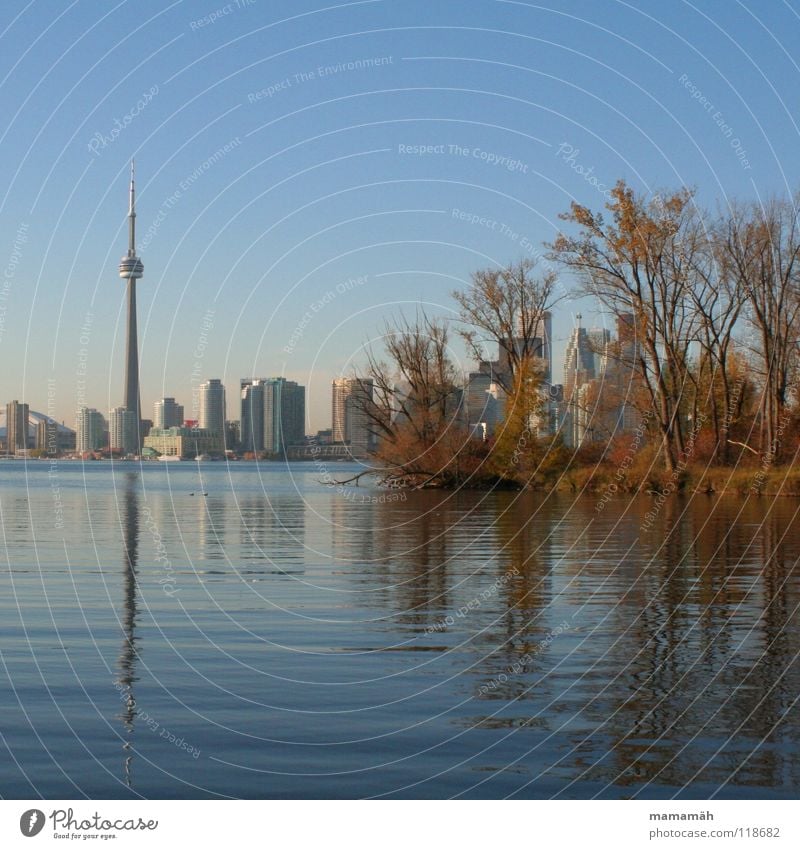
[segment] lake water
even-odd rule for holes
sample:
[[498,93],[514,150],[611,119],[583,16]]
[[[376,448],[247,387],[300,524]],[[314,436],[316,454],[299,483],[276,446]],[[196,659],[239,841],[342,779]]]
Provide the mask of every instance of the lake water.
[[[146,463],[4,462],[0,466],[0,788],[2,797],[90,798],[283,797],[796,798],[800,789],[798,501],[675,496],[648,522],[649,497],[611,499],[600,509],[595,495],[410,492],[402,498],[375,489],[323,486],[315,464]],[[355,467],[334,462],[327,471],[344,479]]]

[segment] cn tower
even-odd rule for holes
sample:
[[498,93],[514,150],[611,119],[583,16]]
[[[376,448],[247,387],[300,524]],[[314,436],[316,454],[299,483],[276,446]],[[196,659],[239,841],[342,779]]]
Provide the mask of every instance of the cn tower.
[[134,163],[132,160],[129,196],[129,242],[127,254],[121,259],[119,267],[119,276],[127,281],[127,325],[124,408],[134,413],[135,429],[137,444],[136,450],[137,454],[141,443],[140,433],[141,423],[141,414],[139,382],[137,326],[136,293],[136,281],[143,276],[143,264],[136,254],[135,245],[135,185]]

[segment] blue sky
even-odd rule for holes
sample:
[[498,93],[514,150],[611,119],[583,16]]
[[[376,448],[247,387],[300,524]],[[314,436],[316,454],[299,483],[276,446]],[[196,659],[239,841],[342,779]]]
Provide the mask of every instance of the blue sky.
[[[106,411],[121,402],[124,288],[116,267],[125,249],[128,162],[137,158],[138,246],[146,270],[138,291],[143,411],[148,415],[157,396],[174,395],[191,413],[193,379],[219,376],[228,386],[228,417],[236,418],[239,377],[285,375],[309,386],[310,430],[330,425],[330,381],[362,360],[364,343],[379,334],[386,316],[421,302],[437,314],[452,314],[451,289],[465,285],[471,270],[540,253],[572,199],[596,208],[606,202],[601,189],[623,177],[642,192],[693,185],[705,206],[797,190],[800,4],[778,0],[738,2],[470,2],[390,0],[325,5],[320,2],[37,2],[5,2],[0,27],[0,95],[4,119],[0,135],[0,401],[18,398],[73,425],[78,402]],[[555,315],[556,380],[565,339],[579,310],[586,325],[598,322],[592,303],[564,301]],[[470,367],[457,343],[453,355]]]

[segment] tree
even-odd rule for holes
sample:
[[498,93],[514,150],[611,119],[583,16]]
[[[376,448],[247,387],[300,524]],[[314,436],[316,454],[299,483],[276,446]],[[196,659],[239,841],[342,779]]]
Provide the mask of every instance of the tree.
[[696,331],[696,317],[691,293],[697,282],[695,268],[698,252],[704,247],[691,192],[684,189],[663,198],[643,199],[620,180],[612,191],[612,201],[606,205],[612,216],[612,223],[606,223],[602,215],[574,202],[562,219],[580,227],[579,236],[560,235],[551,247],[555,258],[578,273],[585,293],[593,295],[618,318],[632,314],[636,333],[635,364],[659,428],[665,465],[669,472],[674,472],[684,451],[684,435],[681,419],[686,385],[693,380],[688,352]]
[[745,313],[755,335],[752,351],[763,384],[759,413],[762,454],[774,456],[778,450],[779,435],[789,399],[789,389],[797,367],[798,348],[797,341],[800,330],[800,228],[796,205],[784,200],[772,200],[762,206],[755,204],[731,208],[719,245],[731,274],[742,289],[746,302]]
[[519,361],[515,372],[514,383],[506,398],[503,419],[498,428],[496,438],[492,450],[492,464],[499,476],[505,479],[523,479],[532,472],[527,463],[529,458],[531,445],[535,441],[536,419],[541,410],[541,375],[532,358]]
[[359,402],[377,439],[377,459],[384,464],[385,480],[413,486],[454,485],[475,473],[480,464],[482,452],[469,437],[463,416],[463,381],[449,354],[449,329],[444,321],[428,317],[424,313],[412,323],[402,317],[386,322],[383,335],[385,360],[371,349],[367,353],[367,368],[363,378],[372,380],[373,398],[362,397]]
[[707,413],[714,436],[714,448],[711,459],[728,462],[728,438],[730,427],[740,411],[743,396],[734,337],[745,302],[744,288],[732,267],[731,259],[725,248],[729,224],[727,218],[722,217],[697,237],[701,247],[693,255],[693,266],[697,285],[690,286],[688,291],[697,320],[697,338],[700,348],[700,355],[697,361],[692,416],[692,421],[697,421],[700,412]]
[[555,290],[557,279],[556,273],[550,269],[537,277],[534,273],[538,262],[527,258],[506,267],[482,269],[471,274],[471,284],[466,291],[455,291],[451,294],[459,306],[460,319],[466,327],[460,332],[477,361],[484,360],[483,345],[486,341],[497,344],[500,357],[500,369],[494,376],[506,394],[511,395],[519,382],[519,370],[529,371],[532,363],[542,356],[542,343],[552,346],[552,340],[541,338],[545,314],[558,300]]

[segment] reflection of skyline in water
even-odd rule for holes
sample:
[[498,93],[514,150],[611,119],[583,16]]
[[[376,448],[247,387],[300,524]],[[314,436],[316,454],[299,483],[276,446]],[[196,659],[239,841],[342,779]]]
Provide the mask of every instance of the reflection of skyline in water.
[[[533,493],[407,493],[403,501],[357,499],[320,485],[313,471],[202,469],[207,497],[198,496],[197,469],[148,469],[112,476],[91,467],[62,480],[69,568],[64,568],[63,543],[35,527],[39,560],[24,560],[32,516],[48,518],[52,499],[46,473],[26,498],[0,481],[4,524],[14,570],[0,574],[24,615],[52,691],[59,694],[58,708],[30,675],[30,648],[7,629],[3,648],[22,700],[66,773],[96,793],[114,792],[73,735],[63,734],[62,710],[82,740],[96,740],[102,763],[137,794],[192,796],[191,782],[214,793],[237,795],[412,795],[400,783],[420,779],[420,794],[481,796],[710,796],[797,796],[800,719],[792,706],[800,689],[798,617],[800,540],[797,501],[676,496],[664,505],[651,530],[640,530],[651,499],[614,500],[598,513],[595,498]],[[56,797],[68,787],[28,746],[31,725],[0,688],[0,701],[13,751]],[[76,685],[75,673],[48,649],[61,641],[83,683],[105,695],[113,735]],[[171,565],[158,562],[153,529],[157,528]],[[168,734],[203,751],[198,760],[166,738]],[[8,794],[11,770],[0,766],[0,788]],[[403,758],[405,775],[380,764]],[[180,593],[168,596],[159,581],[168,577]],[[20,615],[6,601],[6,621]]]
[[138,658],[137,637],[135,632],[137,612],[137,577],[139,533],[139,477],[133,473],[125,473],[119,514],[123,545],[122,570],[122,583],[123,597],[120,619],[123,632],[123,642],[117,663],[118,669],[117,685],[123,708],[122,719],[126,740],[122,748],[126,750],[125,767],[125,782],[131,787],[131,770],[132,762],[131,745],[137,708],[133,682],[137,681],[136,666]]
[[[564,522],[565,499],[518,493],[410,493],[405,500],[366,503],[335,495],[327,502],[330,525],[314,521],[314,536],[306,541],[308,504],[299,493],[227,493],[210,490],[208,498],[192,498],[190,513],[175,514],[189,528],[195,516],[199,559],[226,559],[244,575],[302,569],[329,545],[332,556],[314,581],[323,596],[346,575],[347,604],[381,609],[412,669],[421,650],[433,659],[435,670],[445,662],[459,699],[468,698],[473,726],[507,735],[517,748],[512,759],[530,781],[531,733],[557,742],[553,774],[600,789],[607,785],[634,789],[650,782],[675,788],[688,771],[699,773],[699,781],[780,785],[789,767],[778,744],[744,752],[740,738],[720,738],[720,729],[741,729],[748,740],[781,736],[780,724],[800,683],[791,647],[798,643],[784,627],[797,603],[789,598],[786,514],[763,517],[757,505],[750,521],[730,522],[728,505],[715,505],[721,514],[709,523],[707,504],[668,502],[653,529],[643,535],[639,529],[646,501],[627,515],[608,507],[599,521],[589,502],[568,503],[569,522]],[[126,544],[132,564],[125,583],[130,638],[121,667],[132,670],[136,659],[135,617],[136,493],[126,491]],[[478,686],[505,676],[490,693],[476,696]],[[450,624],[432,634],[428,629],[450,616]],[[553,638],[552,631],[565,620],[570,626]],[[132,727],[134,701],[124,720]],[[302,599],[306,584],[300,584],[293,597]]]
[[[786,627],[797,616],[797,540],[786,530],[796,525],[795,508],[784,504],[764,516],[763,504],[750,504],[735,521],[741,505],[734,500],[714,503],[715,516],[703,499],[668,501],[655,525],[646,535],[639,530],[648,501],[637,502],[628,516],[611,508],[599,522],[591,501],[570,504],[571,522],[564,523],[564,498],[499,492],[477,508],[481,496],[417,492],[405,503],[386,505],[369,513],[344,499],[332,503],[334,553],[371,564],[370,579],[386,587],[379,598],[416,630],[443,622],[445,613],[474,607],[428,636],[478,654],[479,681],[496,680],[488,699],[493,711],[475,719],[482,728],[547,727],[565,732],[567,758],[560,770],[588,781],[634,787],[652,781],[680,787],[688,767],[703,781],[781,785],[790,767],[796,787],[798,766],[787,759],[786,745],[775,744],[800,689],[797,632]],[[554,646],[547,637],[562,619],[561,601],[577,619]],[[514,574],[495,590],[500,605],[486,604],[486,575]],[[706,734],[716,738],[722,728],[731,730],[714,749],[697,742]],[[568,720],[563,723],[542,718],[554,709]],[[754,743],[743,756],[741,734]],[[576,662],[586,667],[574,687]],[[797,727],[786,729],[796,746]]]
[[234,521],[238,524],[239,550],[243,562],[269,560],[276,568],[301,566],[306,561],[305,538],[305,502],[300,495],[285,494],[271,495],[267,492],[257,495],[248,493],[238,497],[235,504],[229,504],[227,520],[222,516],[221,521],[225,523]]
[[[557,773],[579,787],[586,781],[600,790],[614,785],[635,788],[652,783],[680,788],[690,779],[705,788],[727,781],[744,786],[778,786],[798,783],[796,722],[786,724],[800,688],[797,629],[786,626],[797,617],[797,545],[792,558],[787,557],[787,531],[796,516],[763,516],[763,507],[752,504],[740,522],[731,521],[730,510],[739,509],[735,501],[714,504],[720,515],[710,518],[707,503],[676,499],[668,504],[650,536],[637,536],[641,516],[605,516],[582,541],[583,556],[572,559],[574,602],[586,605],[568,641],[586,636],[574,652],[588,654],[592,662],[583,672],[592,697],[576,698],[574,677],[549,663],[552,682],[535,676],[527,681],[523,700],[508,727],[537,718],[523,707],[540,708],[549,701],[573,703],[563,725],[548,725],[568,734]],[[519,681],[510,678],[493,697],[499,699],[520,697]],[[572,653],[562,659],[569,670]]]

